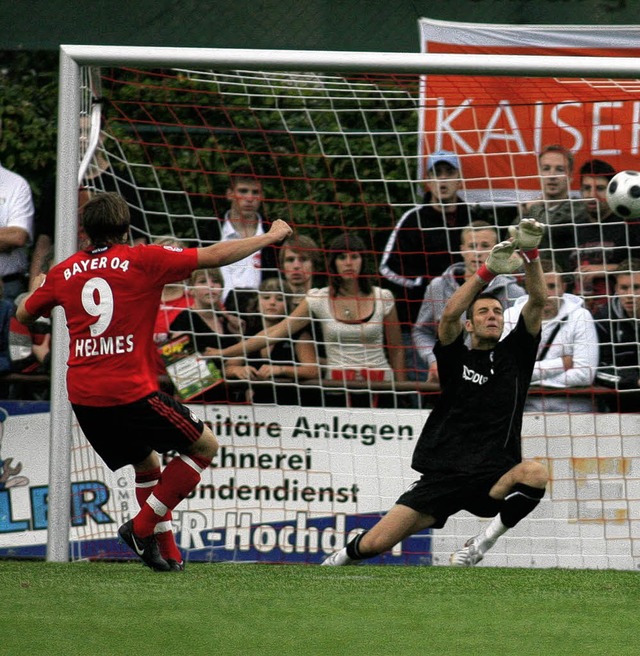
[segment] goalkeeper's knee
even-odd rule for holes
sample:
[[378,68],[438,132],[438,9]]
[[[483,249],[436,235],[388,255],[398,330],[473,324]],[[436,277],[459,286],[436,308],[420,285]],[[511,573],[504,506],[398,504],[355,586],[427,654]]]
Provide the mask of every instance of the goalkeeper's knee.
[[500,514],[501,521],[506,527],[511,528],[535,509],[544,495],[545,488],[534,487],[521,483],[516,483],[504,499]]

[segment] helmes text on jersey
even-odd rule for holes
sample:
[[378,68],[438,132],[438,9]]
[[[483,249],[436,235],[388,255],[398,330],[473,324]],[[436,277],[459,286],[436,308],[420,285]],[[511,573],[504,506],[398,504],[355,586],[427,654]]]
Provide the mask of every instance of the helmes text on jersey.
[[88,357],[104,355],[113,355],[124,354],[132,352],[134,348],[134,336],[131,334],[124,336],[120,335],[116,336],[108,336],[96,338],[86,338],[76,340],[74,351],[76,357]]

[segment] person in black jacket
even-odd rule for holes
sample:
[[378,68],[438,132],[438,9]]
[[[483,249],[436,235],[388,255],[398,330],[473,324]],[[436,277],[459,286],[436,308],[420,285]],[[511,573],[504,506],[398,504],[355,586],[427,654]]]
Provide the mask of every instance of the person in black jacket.
[[380,272],[386,280],[386,286],[394,293],[406,356],[407,380],[426,380],[427,372],[413,345],[411,333],[419,312],[427,285],[455,262],[461,261],[460,246],[461,231],[473,221],[485,218],[479,210],[465,203],[459,195],[462,185],[460,158],[450,151],[437,151],[427,158],[427,189],[422,204],[408,211],[401,217],[388,239],[380,264]]
[[640,259],[628,259],[621,262],[615,275],[615,293],[609,300],[608,304],[600,309],[596,314],[596,324],[600,345],[600,361],[596,379],[598,384],[618,390],[618,405],[610,409],[625,412],[636,412],[640,410]]

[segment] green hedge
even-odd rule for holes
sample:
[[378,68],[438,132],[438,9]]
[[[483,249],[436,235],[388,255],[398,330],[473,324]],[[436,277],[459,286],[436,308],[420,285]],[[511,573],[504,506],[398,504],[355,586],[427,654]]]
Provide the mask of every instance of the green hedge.
[[1,127],[0,142],[0,161],[5,167],[22,175],[30,182],[37,203],[45,179],[54,172],[56,156],[57,94],[58,85],[57,54],[50,52],[0,52],[0,123]]
[[[111,88],[104,88],[105,95],[113,100],[113,105],[106,108],[108,130],[119,138],[134,159],[155,162],[155,174],[168,189],[177,185],[207,201],[212,198],[224,206],[225,178],[217,174],[243,164],[243,153],[254,152],[251,164],[266,175],[265,188],[271,201],[266,209],[271,218],[281,217],[304,226],[364,226],[387,229],[395,222],[391,206],[408,202],[406,153],[415,153],[417,146],[415,132],[417,117],[409,97],[400,125],[391,126],[388,112],[369,114],[369,126],[362,125],[358,112],[341,116],[341,129],[355,133],[371,128],[389,137],[379,136],[376,146],[379,158],[370,158],[366,139],[358,141],[359,158],[323,156],[344,148],[331,117],[327,115],[324,136],[310,135],[303,112],[297,118],[301,123],[295,134],[279,123],[277,107],[269,119],[272,99],[264,97],[265,119],[272,129],[268,139],[252,111],[242,111],[246,99],[236,98],[232,121],[228,110],[212,106],[210,92],[201,94],[198,83],[184,82],[180,90],[169,85],[158,96],[158,86],[162,87],[162,76],[118,71]],[[31,184],[37,204],[45,180],[55,172],[58,80],[57,54],[36,52],[0,53],[0,75],[3,92],[0,97],[0,118],[3,128],[0,140],[0,160],[4,166],[24,176]],[[166,102],[166,106],[155,106],[155,126],[169,126],[176,122],[194,126],[188,133],[189,147],[185,147],[185,136],[181,130],[155,129],[148,124],[146,102]],[[147,120],[143,149],[132,137]],[[127,106],[125,113],[131,123],[122,120],[117,104]],[[140,187],[154,186],[153,180],[135,179]],[[201,157],[207,158],[206,171],[212,175],[202,175]],[[120,84],[129,75],[137,79],[137,84]],[[366,103],[375,107],[379,101],[374,94]],[[398,148],[399,134],[393,128],[402,132],[403,148]],[[153,210],[158,201],[151,197],[149,209]],[[205,116],[193,118],[194,107]],[[381,178],[385,183],[359,182]],[[174,143],[179,147],[167,150],[166,143]],[[159,233],[167,230],[158,226]]]

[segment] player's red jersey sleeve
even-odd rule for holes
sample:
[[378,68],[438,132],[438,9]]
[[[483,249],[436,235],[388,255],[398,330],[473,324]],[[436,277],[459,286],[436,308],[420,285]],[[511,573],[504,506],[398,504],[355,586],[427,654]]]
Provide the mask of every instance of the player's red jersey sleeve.
[[136,246],[116,245],[108,248],[80,252],[51,269],[44,284],[29,297],[25,305],[26,312],[34,316],[45,314],[58,305],[64,308],[70,340],[67,379],[68,393],[71,403],[94,406],[119,405],[135,401],[158,389],[153,329],[164,284],[185,280],[197,266],[197,249],[180,250],[156,246]]

